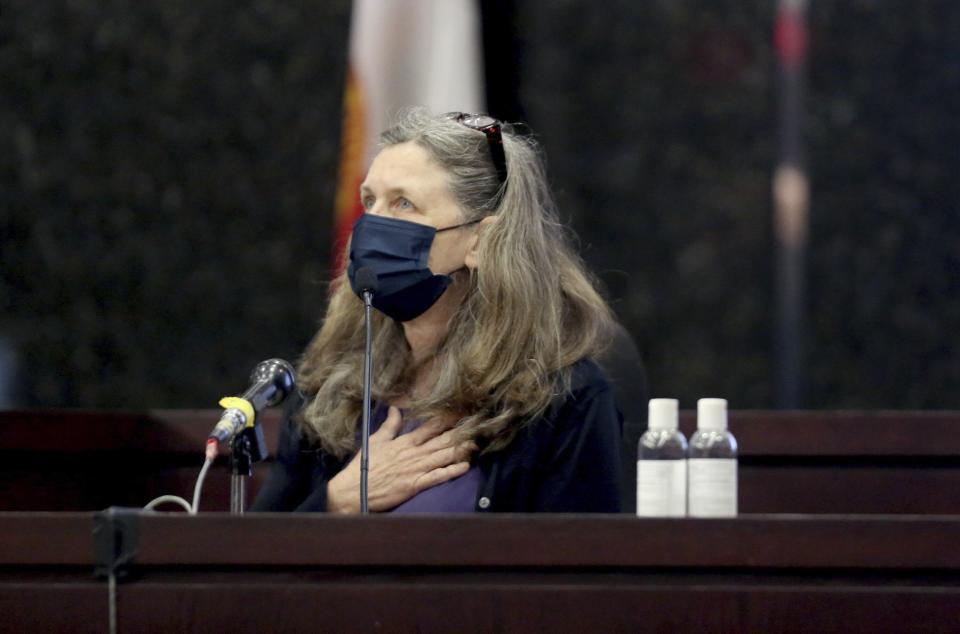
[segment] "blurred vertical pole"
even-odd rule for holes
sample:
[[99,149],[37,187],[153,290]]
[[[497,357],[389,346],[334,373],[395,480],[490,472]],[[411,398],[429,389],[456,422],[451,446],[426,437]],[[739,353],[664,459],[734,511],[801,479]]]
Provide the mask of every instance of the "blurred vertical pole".
[[776,281],[777,313],[776,345],[778,386],[777,406],[785,410],[802,407],[804,385],[804,356],[803,335],[805,295],[805,272],[809,217],[809,183],[805,169],[801,136],[804,87],[804,70],[807,52],[806,0],[779,0],[774,37],[779,69],[779,157],[773,180],[774,230],[776,245]]

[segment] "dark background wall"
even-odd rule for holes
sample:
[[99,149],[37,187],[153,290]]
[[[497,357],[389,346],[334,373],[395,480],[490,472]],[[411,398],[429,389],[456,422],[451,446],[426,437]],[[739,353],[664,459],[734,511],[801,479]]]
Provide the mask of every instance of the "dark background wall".
[[[487,1],[489,25],[499,25],[513,43],[517,68],[504,70],[505,59],[494,61],[487,78],[517,84],[516,99],[502,86],[493,91],[491,108],[530,121],[548,150],[552,178],[563,208],[582,239],[583,254],[604,282],[620,318],[634,335],[648,364],[652,396],[678,396],[688,408],[702,395],[724,395],[734,407],[768,407],[775,404],[775,309],[770,182],[777,150],[777,74],[772,42],[775,2],[701,1],[589,3],[571,0],[549,1]],[[939,408],[960,406],[960,188],[960,5],[940,0],[913,2],[812,2],[805,131],[812,190],[806,329],[806,407]],[[515,16],[504,25],[498,16]]]
[[6,2],[0,26],[0,185],[2,200],[0,272],[0,335],[15,343],[21,373],[14,398],[25,405],[144,406],[214,406],[219,395],[240,391],[254,362],[270,356],[293,357],[308,341],[322,311],[330,252],[330,209],[335,185],[349,15],[349,2],[271,3],[232,0],[95,2],[28,1]]
[[[326,293],[350,3],[175,2],[14,1],[5,4],[0,29],[0,338],[17,354],[20,370],[12,401],[25,406],[211,406],[220,395],[240,389],[252,364],[269,356],[295,357],[315,330]],[[582,250],[645,356],[653,396],[678,396],[687,407],[700,395],[725,395],[736,408],[774,405],[774,326],[770,182],[776,150],[776,74],[771,42],[772,2],[657,2],[485,1],[490,111],[501,118],[527,120],[543,141],[562,210],[581,237]],[[960,5],[946,1],[813,3],[805,137],[813,187],[809,275],[806,404],[811,407],[960,407],[960,209],[960,122]]]

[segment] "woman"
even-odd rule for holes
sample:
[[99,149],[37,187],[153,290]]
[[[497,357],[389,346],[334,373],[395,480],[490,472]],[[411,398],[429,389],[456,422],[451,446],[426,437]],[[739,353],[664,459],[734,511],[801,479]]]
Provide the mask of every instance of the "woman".
[[436,117],[420,109],[408,111],[381,139],[382,147],[359,190],[365,211],[352,230],[349,269],[336,281],[323,326],[306,351],[298,373],[302,397],[283,428],[276,463],[252,510],[359,512],[359,446],[364,338],[363,304],[355,292],[357,270],[365,267],[376,273],[373,405],[369,465],[369,508],[381,512],[618,512],[620,504],[620,422],[607,381],[591,358],[600,352],[611,324],[610,312],[585,273],[556,216],[535,143],[488,117],[455,113]]

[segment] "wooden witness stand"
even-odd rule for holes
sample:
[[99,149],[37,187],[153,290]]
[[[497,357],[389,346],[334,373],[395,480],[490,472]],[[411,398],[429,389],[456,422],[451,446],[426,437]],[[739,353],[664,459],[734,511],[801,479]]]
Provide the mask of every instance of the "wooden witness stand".
[[[627,516],[342,517],[265,515],[241,517],[213,514],[144,516],[137,521],[135,559],[128,579],[117,585],[117,631],[352,632],[517,632],[955,632],[960,614],[958,517],[799,517],[748,516],[732,520],[642,520]],[[107,631],[108,584],[92,577],[91,514],[64,514],[6,514],[0,522],[0,563],[5,571],[0,587],[0,610],[6,631]]]
[[[960,438],[960,413],[794,413],[732,412],[731,428],[741,441],[741,517],[728,520],[645,520],[629,516],[416,516],[334,517],[320,515],[130,514],[122,533],[132,558],[115,590],[118,631],[625,632],[956,632],[960,627]],[[108,628],[108,583],[95,577],[94,510],[114,504],[139,506],[160,493],[188,494],[198,471],[203,438],[215,419],[214,412],[154,412],[143,414],[80,412],[0,412],[0,445],[4,452],[0,496],[0,631],[105,632]],[[203,508],[226,508],[228,474],[223,466],[205,488]],[[269,443],[275,443],[277,418],[267,418]]]

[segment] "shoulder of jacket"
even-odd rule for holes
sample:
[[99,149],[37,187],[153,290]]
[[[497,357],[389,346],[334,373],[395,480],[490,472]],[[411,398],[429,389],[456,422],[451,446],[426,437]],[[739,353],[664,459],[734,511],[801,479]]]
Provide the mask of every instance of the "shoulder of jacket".
[[598,391],[609,389],[610,384],[604,371],[597,361],[591,358],[585,358],[578,361],[571,367],[570,388],[571,392],[575,393],[580,393]]
[[595,360],[588,358],[584,358],[571,365],[568,389],[556,395],[548,408],[542,417],[542,420],[548,421],[551,426],[560,419],[566,418],[575,410],[582,406],[588,401],[610,389],[610,384],[603,370]]

